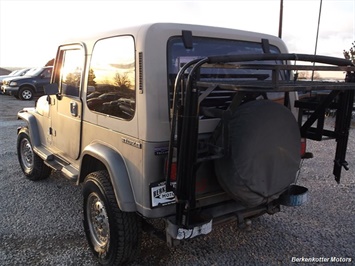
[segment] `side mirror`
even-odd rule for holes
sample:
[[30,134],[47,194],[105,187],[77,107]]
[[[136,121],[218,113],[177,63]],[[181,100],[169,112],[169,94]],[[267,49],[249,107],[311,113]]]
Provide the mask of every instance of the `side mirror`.
[[50,84],[44,86],[44,91],[46,95],[54,95],[58,94],[59,90],[58,85],[57,83],[54,83]]

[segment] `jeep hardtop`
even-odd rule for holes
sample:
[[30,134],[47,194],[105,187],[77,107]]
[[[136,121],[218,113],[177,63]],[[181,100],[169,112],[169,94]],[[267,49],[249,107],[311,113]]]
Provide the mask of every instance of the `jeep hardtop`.
[[[334,170],[335,178],[339,181],[342,167],[348,168],[345,158],[354,94],[354,67],[349,60],[329,57],[299,54],[289,54],[283,41],[275,36],[237,30],[204,26],[167,23],[156,23],[121,29],[82,39],[70,41],[59,46],[50,85],[46,86],[46,95],[39,98],[35,108],[26,108],[17,114],[27,125],[18,129],[17,151],[20,165],[26,177],[33,181],[47,178],[54,169],[78,184],[83,184],[84,226],[89,245],[101,264],[112,265],[130,261],[138,255],[142,230],[150,230],[158,235],[162,232],[154,228],[154,219],[165,220],[164,237],[170,247],[183,240],[210,233],[214,225],[222,221],[233,220],[243,227],[251,217],[280,212],[280,205],[297,206],[307,201],[307,189],[296,184],[301,158],[312,157],[305,151],[305,138],[320,140],[325,136],[337,140]],[[346,82],[310,82],[297,80],[298,70],[337,71],[347,72]],[[319,103],[304,102],[297,97],[297,91],[307,92],[315,90],[329,90],[329,95]],[[335,131],[324,130],[324,112],[328,107],[337,111]],[[307,120],[302,114],[304,110],[312,110]],[[318,62],[323,64],[313,66],[307,62]]]

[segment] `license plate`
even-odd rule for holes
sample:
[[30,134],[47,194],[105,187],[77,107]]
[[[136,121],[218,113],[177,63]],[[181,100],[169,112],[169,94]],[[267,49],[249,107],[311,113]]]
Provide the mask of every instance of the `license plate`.
[[[173,204],[175,204],[176,200],[175,199],[175,195],[173,191],[166,191],[166,182],[164,181],[165,182],[160,182],[154,183],[150,185],[151,203],[151,208],[161,207]],[[176,182],[171,182],[171,186],[175,188],[176,186]]]

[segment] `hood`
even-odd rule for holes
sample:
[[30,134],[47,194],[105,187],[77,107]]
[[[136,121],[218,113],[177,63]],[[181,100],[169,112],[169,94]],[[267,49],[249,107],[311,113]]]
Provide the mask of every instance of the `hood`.
[[5,79],[9,79],[16,78],[16,76],[2,75],[0,77],[0,81],[4,80]]
[[22,76],[18,77],[14,76],[15,77],[10,77],[3,80],[3,82],[8,81],[8,82],[12,81],[16,81],[30,79],[32,79],[37,76]]
[[15,77],[10,77],[2,80],[1,82],[6,85],[7,84],[11,84],[9,83],[13,81],[17,82],[21,81],[23,83],[28,81],[32,81],[33,79],[37,77],[38,76],[18,76],[20,77],[13,76]]

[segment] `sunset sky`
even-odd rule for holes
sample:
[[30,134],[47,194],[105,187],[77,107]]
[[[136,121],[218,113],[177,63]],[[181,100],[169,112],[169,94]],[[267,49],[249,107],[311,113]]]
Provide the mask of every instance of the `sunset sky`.
[[[57,1],[36,1],[0,0],[0,67],[24,67],[41,66],[55,56],[56,48],[63,40],[77,36],[86,35],[94,32],[110,30],[115,28],[149,22],[176,22],[208,25],[255,31],[274,35],[278,35],[279,22],[280,0],[262,0],[200,1],[112,1],[71,1],[67,0]],[[355,39],[355,0],[323,0],[317,54],[342,57],[344,48],[348,50]],[[282,37],[291,52],[300,53],[314,53],[316,37],[320,0],[284,0],[284,13]]]

